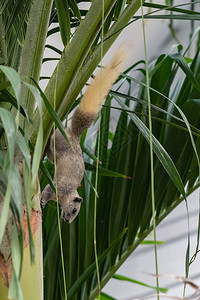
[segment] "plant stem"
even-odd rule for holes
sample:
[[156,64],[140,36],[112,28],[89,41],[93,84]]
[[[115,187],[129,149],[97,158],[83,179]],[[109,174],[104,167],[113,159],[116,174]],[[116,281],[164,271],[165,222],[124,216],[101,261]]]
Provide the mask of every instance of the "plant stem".
[[[94,250],[96,267],[97,275],[97,279],[98,283],[99,291],[98,299],[100,299],[101,287],[100,275],[99,271],[98,258],[97,248],[96,241],[96,225],[97,219],[96,221],[97,211],[97,195],[95,192],[95,197],[94,202],[95,200],[94,211]],[[101,135],[100,128],[102,127],[100,127],[98,132],[97,147],[97,155],[95,181],[95,189],[97,192],[98,184],[99,173],[98,170],[99,164],[100,146],[100,133]],[[104,32],[103,28],[104,22],[104,0],[102,2],[102,21],[101,44],[101,67],[100,76],[102,80],[102,68],[103,50],[103,38]],[[102,102],[100,101],[101,97],[101,86],[100,87],[100,97],[99,102]],[[99,113],[101,119],[101,109]],[[100,79],[100,84],[101,84],[101,80]]]
[[[53,0],[34,0],[31,6],[26,33],[25,40],[20,58],[19,70],[19,74],[25,76],[30,84],[30,78],[34,78],[35,82],[39,82],[39,79],[44,51],[50,16],[52,5]],[[24,86],[22,90],[22,95],[21,104],[25,106],[27,110],[29,117],[32,118],[33,113],[35,106],[35,100],[28,89]]]
[[156,241],[156,213],[155,204],[154,183],[154,169],[153,150],[152,129],[151,105],[150,93],[150,89],[148,65],[147,56],[146,39],[145,34],[144,17],[143,13],[142,0],[141,0],[141,4],[142,22],[143,33],[144,47],[145,58],[146,72],[146,79],[147,91],[148,107],[148,111],[149,129],[150,133],[149,138],[150,136],[150,143],[149,141],[150,147],[150,157],[151,177],[151,189],[152,207],[153,227],[154,244],[155,258],[156,277],[157,295],[157,299],[159,300],[159,289],[158,268],[157,248]]
[[5,41],[5,35],[4,26],[2,21],[2,17],[0,14],[0,57],[3,58],[5,66],[6,64],[7,66],[7,53]]

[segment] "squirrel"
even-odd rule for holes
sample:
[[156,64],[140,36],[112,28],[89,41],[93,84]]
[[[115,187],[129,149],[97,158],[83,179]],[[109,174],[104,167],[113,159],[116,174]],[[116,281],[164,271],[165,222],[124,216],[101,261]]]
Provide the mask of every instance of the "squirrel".
[[[123,71],[125,56],[125,50],[120,47],[113,57],[110,64],[101,69],[87,89],[78,107],[75,111],[72,118],[71,128],[66,128],[66,134],[70,142],[67,142],[59,130],[56,128],[55,135],[56,163],[57,175],[57,191],[58,201],[61,206],[61,216],[67,223],[71,223],[79,213],[82,200],[77,191],[77,189],[80,185],[83,177],[85,168],[80,143],[80,138],[84,130],[90,127],[93,121],[97,118],[100,107],[103,103],[113,83],[115,82],[119,75]],[[56,201],[56,195],[48,184],[42,193],[41,203],[42,209],[50,199]],[[50,145],[47,151],[47,156],[52,163],[54,160],[54,137],[52,136],[50,140]]]

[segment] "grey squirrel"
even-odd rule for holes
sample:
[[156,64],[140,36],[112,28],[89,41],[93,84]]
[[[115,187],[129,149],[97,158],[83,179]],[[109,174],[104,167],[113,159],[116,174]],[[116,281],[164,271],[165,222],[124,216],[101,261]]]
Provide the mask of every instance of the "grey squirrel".
[[[83,177],[85,168],[80,143],[80,137],[84,130],[90,127],[90,126],[97,116],[101,105],[102,105],[112,85],[123,70],[125,58],[125,52],[123,48],[119,48],[113,57],[112,61],[104,68],[102,68],[86,91],[81,101],[72,118],[71,128],[66,129],[66,133],[70,143],[68,143],[58,129],[56,129],[55,134],[56,163],[57,175],[57,187],[58,201],[62,207],[61,216],[66,222],[71,223],[79,213],[82,200],[77,191],[78,186],[79,187]],[[41,206],[44,207],[49,200],[56,200],[56,195],[48,184],[42,193]],[[50,145],[46,155],[50,161],[54,162],[54,137],[52,136],[50,140]]]

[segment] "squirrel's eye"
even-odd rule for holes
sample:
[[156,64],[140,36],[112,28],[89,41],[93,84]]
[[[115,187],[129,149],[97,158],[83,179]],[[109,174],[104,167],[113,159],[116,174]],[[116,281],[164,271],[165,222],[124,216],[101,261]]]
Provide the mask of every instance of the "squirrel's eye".
[[74,214],[78,211],[76,210],[78,209],[74,208],[73,207],[72,214]]
[[77,202],[80,202],[78,203],[82,202],[82,198],[78,197],[76,197],[76,199],[75,197],[73,201],[76,203]]

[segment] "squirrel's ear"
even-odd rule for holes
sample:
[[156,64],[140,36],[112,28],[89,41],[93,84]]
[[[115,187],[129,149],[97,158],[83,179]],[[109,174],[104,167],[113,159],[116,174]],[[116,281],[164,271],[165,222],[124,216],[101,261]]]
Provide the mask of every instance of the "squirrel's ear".
[[77,197],[72,200],[76,203],[77,202],[81,203],[83,200],[81,197]]

